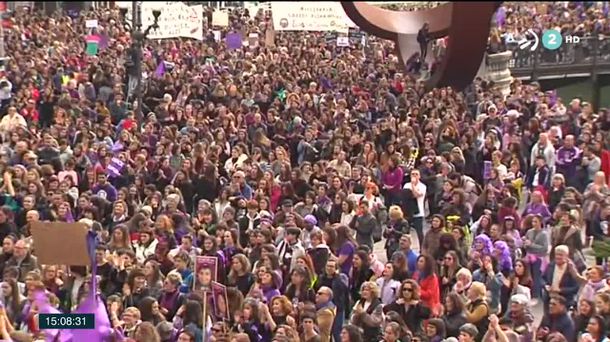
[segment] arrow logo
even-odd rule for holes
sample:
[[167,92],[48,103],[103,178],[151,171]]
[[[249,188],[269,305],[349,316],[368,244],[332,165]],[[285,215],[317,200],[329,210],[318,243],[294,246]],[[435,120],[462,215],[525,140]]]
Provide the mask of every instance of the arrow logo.
[[530,28],[527,32],[532,38],[533,39],[529,39],[525,37],[520,40],[516,43],[518,44],[520,49],[523,50],[529,48],[532,52],[536,50],[539,44],[539,38],[537,34],[531,29]]
[[518,43],[520,49],[523,50],[529,47],[532,43],[532,41],[531,41],[526,38],[522,38]]
[[534,51],[538,48],[539,42],[539,38],[537,34],[531,29],[527,29],[529,30],[527,32],[534,38],[534,42],[531,48],[530,47],[530,51]]

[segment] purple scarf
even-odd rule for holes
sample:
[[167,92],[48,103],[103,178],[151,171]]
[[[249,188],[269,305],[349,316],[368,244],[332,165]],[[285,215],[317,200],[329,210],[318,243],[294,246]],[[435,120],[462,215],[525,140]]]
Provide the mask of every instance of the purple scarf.
[[178,290],[174,291],[176,292],[170,293],[163,293],[159,305],[162,307],[167,309],[168,311],[173,309],[174,305],[176,304],[178,297],[179,299],[180,291]]

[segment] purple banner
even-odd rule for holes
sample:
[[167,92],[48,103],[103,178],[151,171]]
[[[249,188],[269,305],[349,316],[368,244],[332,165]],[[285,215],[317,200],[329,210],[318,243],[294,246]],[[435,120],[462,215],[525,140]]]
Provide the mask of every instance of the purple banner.
[[225,41],[228,49],[239,49],[241,48],[243,43],[241,34],[236,32],[232,33],[228,33],[225,39]]
[[483,177],[485,181],[491,178],[492,162],[490,161],[484,161]]
[[113,157],[111,160],[110,164],[106,167],[107,175],[110,177],[119,177],[123,168],[125,163],[117,157]]

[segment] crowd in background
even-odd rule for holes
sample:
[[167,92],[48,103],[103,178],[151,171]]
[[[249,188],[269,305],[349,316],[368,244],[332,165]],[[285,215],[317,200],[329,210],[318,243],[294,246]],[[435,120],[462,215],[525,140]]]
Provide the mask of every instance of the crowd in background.
[[[98,289],[114,331],[111,340],[200,342],[205,341],[267,342],[454,341],[504,341],[603,342],[610,331],[610,294],[604,258],[594,261],[583,252],[593,241],[607,240],[610,211],[609,112],[580,99],[563,99],[533,83],[512,82],[509,96],[505,96],[491,83],[477,78],[463,93],[447,87],[426,91],[420,74],[406,73],[390,43],[368,36],[365,46],[338,47],[316,32],[276,32],[272,42],[265,38],[271,24],[268,12],[249,13],[240,8],[231,10],[229,27],[220,32],[259,33],[259,41],[235,50],[215,38],[210,12],[206,16],[203,41],[184,39],[144,41],[142,118],[135,114],[135,97],[128,87],[131,38],[118,9],[93,9],[73,18],[64,14],[49,16],[27,10],[11,12],[4,40],[7,56],[0,84],[0,194],[1,284],[0,333],[6,341],[30,341],[46,336],[39,326],[36,294],[43,291],[51,305],[70,314],[88,294],[91,268],[39,264],[30,228],[34,222],[82,222],[100,237],[96,252]],[[547,14],[536,14],[538,4],[505,3],[505,21],[492,28],[490,50],[500,51],[500,32],[520,32],[533,24],[591,34],[609,31],[605,3],[558,3],[547,3]],[[96,55],[85,53],[86,19],[98,19],[97,34],[104,39]],[[203,255],[217,261],[216,267],[196,266]],[[225,285],[226,296],[212,297],[217,284]]]

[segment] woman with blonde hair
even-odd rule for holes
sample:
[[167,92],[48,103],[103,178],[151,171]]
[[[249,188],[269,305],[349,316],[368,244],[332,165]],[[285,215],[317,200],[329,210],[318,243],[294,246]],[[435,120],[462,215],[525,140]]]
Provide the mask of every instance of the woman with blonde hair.
[[491,313],[486,297],[487,290],[485,284],[478,282],[473,282],[469,289],[467,294],[468,302],[465,309],[465,313],[467,322],[475,325],[479,331],[476,340],[480,340],[485,334],[488,328],[489,322],[488,318]]
[[389,220],[386,228],[383,233],[383,236],[386,240],[385,246],[387,260],[391,260],[391,258],[395,251],[398,250],[400,237],[404,234],[408,234],[410,232],[410,228],[409,224],[405,218],[402,209],[398,206],[394,205],[389,208]]
[[456,282],[453,288],[453,292],[454,292],[462,296],[463,300],[467,303],[467,294],[472,284],[472,272],[468,268],[462,267],[456,274]]
[[381,325],[383,321],[383,305],[380,296],[380,290],[376,283],[371,281],[366,281],[361,285],[360,292],[360,300],[357,301],[353,308],[351,316],[351,324],[360,327],[363,331],[363,336],[365,341],[378,341],[381,335]]

